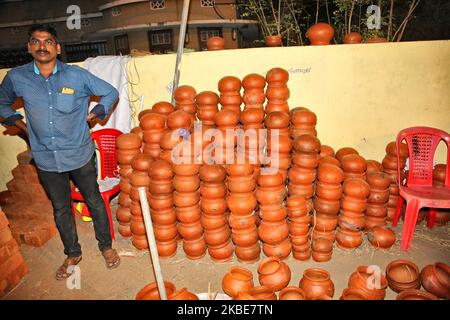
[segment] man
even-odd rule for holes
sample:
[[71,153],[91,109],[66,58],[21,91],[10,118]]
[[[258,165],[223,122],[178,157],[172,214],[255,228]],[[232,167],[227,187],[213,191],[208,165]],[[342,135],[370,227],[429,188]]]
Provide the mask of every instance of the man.
[[[78,264],[82,257],[81,247],[79,243],[74,219],[71,212],[70,177],[74,180],[91,212],[96,238],[108,268],[116,268],[121,261],[117,253],[113,248],[107,212],[98,187],[95,163],[95,154],[87,121],[92,121],[97,118],[103,119],[112,108],[118,97],[118,91],[109,84],[77,66],[69,66],[56,59],[61,52],[61,47],[57,39],[56,30],[48,24],[33,25],[29,32],[28,52],[33,56],[34,61],[9,71],[0,86],[0,117],[4,117],[3,126],[16,125],[28,134],[31,148],[31,154],[36,164],[39,177],[52,202],[55,220],[67,257],[56,273],[56,279],[61,280],[70,276],[68,266]],[[10,107],[18,96],[23,97],[26,120],[26,124],[22,121],[22,117]],[[88,115],[88,101],[90,96],[100,96],[101,100]]]

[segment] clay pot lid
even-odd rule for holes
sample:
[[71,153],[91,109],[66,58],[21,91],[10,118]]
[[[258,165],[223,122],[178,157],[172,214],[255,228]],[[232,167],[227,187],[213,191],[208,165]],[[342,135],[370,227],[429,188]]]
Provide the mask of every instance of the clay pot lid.
[[252,73],[245,76],[242,81],[242,86],[243,86],[245,90],[256,88],[262,89],[265,87],[266,83],[265,77],[259,74],[256,73]]
[[300,125],[304,125],[315,126],[317,122],[317,117],[315,113],[308,109],[304,107],[297,107],[291,110],[291,121],[294,125],[295,126]]
[[174,106],[169,102],[163,101],[161,101],[156,103],[152,106],[152,110],[157,113],[162,114],[167,116],[168,115],[175,110]]
[[[278,111],[274,111],[274,112],[269,113],[266,117],[264,121],[266,128],[273,129],[279,129],[288,128],[290,120],[290,119],[289,115],[283,112]],[[242,118],[242,113],[241,116]]]
[[413,262],[408,260],[403,259],[399,259],[390,262],[386,268],[386,276],[389,282],[393,281],[394,282],[400,284],[407,284],[418,281],[420,273],[418,266]]
[[337,159],[340,161],[342,160],[343,156],[350,154],[359,154],[357,150],[351,147],[345,147],[341,148],[336,152],[335,157]]
[[207,47],[208,51],[219,50],[220,50],[224,49],[225,45],[225,42],[223,38],[219,36],[212,36],[214,37],[210,37],[207,41]]
[[217,105],[219,101],[219,97],[215,92],[211,91],[203,91],[198,94],[195,99],[196,103],[200,105]]
[[226,176],[226,172],[222,165],[212,164],[214,165],[202,165],[200,168],[199,172],[199,176],[202,181],[209,182],[222,182],[224,181]]
[[166,121],[166,116],[155,112],[151,112],[146,114],[140,119],[140,126],[145,132],[145,130],[158,129],[162,129],[165,127]]
[[432,294],[428,292],[416,289],[409,289],[401,291],[398,295],[397,294],[396,300],[439,300],[439,298]]
[[366,171],[367,167],[367,163],[365,159],[361,156],[357,154],[348,154],[343,156],[340,160],[342,169],[346,172],[355,173],[363,173]]
[[221,78],[218,83],[218,89],[221,93],[225,92],[234,91],[240,91],[241,87],[241,80],[238,78],[234,76],[226,76],[222,78]]
[[148,171],[150,169],[152,162],[153,164],[153,159],[150,155],[144,154],[138,154],[133,157],[131,164],[131,165],[134,170],[144,171]]
[[171,129],[185,128],[187,129],[191,128],[192,124],[192,116],[187,112],[183,110],[176,110],[168,115],[167,120],[167,126]]
[[[394,140],[386,145],[385,152],[389,155],[394,157],[398,157],[397,156],[396,142]],[[405,143],[401,143],[400,146],[400,158],[406,158],[409,156],[409,152],[408,147]]]
[[174,97],[177,102],[184,100],[189,100],[193,102],[197,94],[196,89],[191,86],[187,85],[184,85],[177,87],[174,92]]
[[266,81],[270,83],[273,82],[287,83],[289,79],[289,72],[286,70],[282,68],[277,67],[269,70],[266,74]]
[[319,43],[321,44],[330,42],[334,35],[334,28],[330,25],[326,23],[321,22],[315,24],[308,28],[306,35],[307,38],[310,39],[311,43]]
[[362,38],[361,34],[360,34],[356,32],[351,32],[347,34],[346,34],[344,38],[344,44],[354,44],[361,43]]
[[240,122],[245,125],[250,124],[263,123],[265,114],[263,109],[261,108],[252,108],[252,107],[246,109],[240,113]]
[[222,109],[222,110],[218,112],[214,115],[214,119],[216,126],[220,127],[224,127],[235,126],[239,123],[239,116],[236,112],[226,109]]
[[316,137],[312,135],[308,134],[303,134],[294,139],[294,143],[293,141],[295,151],[299,153],[311,153],[318,154],[320,151],[321,144],[319,139]]
[[383,172],[379,171],[374,171],[376,172],[366,172],[366,180],[370,186],[374,186],[378,189],[383,189],[383,190],[388,188],[392,181],[391,177],[387,174]]
[[140,138],[137,134],[131,133],[127,133],[119,136],[116,140],[116,144],[119,150],[122,149],[126,150],[133,149],[137,149],[141,147],[142,142]]

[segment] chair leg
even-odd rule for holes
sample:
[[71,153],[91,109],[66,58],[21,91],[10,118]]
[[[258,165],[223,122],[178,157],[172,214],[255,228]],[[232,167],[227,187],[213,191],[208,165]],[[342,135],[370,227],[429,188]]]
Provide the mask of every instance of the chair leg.
[[104,201],[107,212],[110,225],[110,232],[112,240],[115,240],[115,235],[114,228],[111,211],[109,199],[109,197],[102,195],[102,197]]
[[407,203],[404,222],[402,237],[401,245],[401,249],[405,251],[409,250],[414,232],[419,210],[419,201],[413,199]]
[[431,229],[432,228],[434,227],[436,218],[437,210],[436,208],[430,208],[430,210],[427,219],[427,227]]
[[396,227],[398,223],[400,216],[401,216],[402,208],[404,200],[399,194],[398,196],[397,205],[396,207],[396,211],[395,211],[392,223],[392,226]]
[[86,203],[85,204],[84,202],[83,207],[81,214],[82,218],[83,216],[86,217],[91,217],[91,215]]

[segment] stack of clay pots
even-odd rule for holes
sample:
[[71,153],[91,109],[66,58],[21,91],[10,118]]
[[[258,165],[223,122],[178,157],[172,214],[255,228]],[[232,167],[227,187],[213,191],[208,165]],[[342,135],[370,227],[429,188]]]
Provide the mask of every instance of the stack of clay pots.
[[200,121],[205,128],[210,128],[215,126],[214,116],[218,112],[218,108],[219,96],[215,92],[209,91],[203,91],[197,95],[195,100],[197,107],[197,116]]
[[143,149],[143,153],[151,156],[155,160],[159,158],[161,150],[160,145],[160,141],[162,136],[166,130],[166,116],[155,112],[151,112],[144,115],[140,120],[140,126],[143,131],[143,139],[145,143]]
[[363,157],[358,154],[353,153],[351,154],[347,154],[342,156],[340,160],[341,166],[344,172],[344,178],[347,179],[352,178],[356,178],[365,179],[367,166],[367,162]]
[[335,158],[341,163],[343,157],[349,154],[359,154],[357,150],[351,147],[343,147],[339,149],[338,149],[336,153],[335,154]]
[[227,157],[231,155],[231,162],[234,158],[234,150],[237,143],[237,139],[235,136],[235,129],[239,122],[239,115],[237,112],[230,109],[223,109],[215,114],[215,123],[220,136],[215,138],[214,142],[215,146],[215,163],[224,165],[226,163],[230,163],[230,161],[227,161]]
[[288,197],[287,204],[287,210],[289,227],[289,237],[292,247],[292,254],[295,259],[300,260],[308,260],[311,256],[311,250],[309,234],[310,217],[305,198],[302,196],[294,195]]
[[224,262],[231,259],[233,252],[233,246],[230,235],[230,230],[228,224],[228,219],[227,206],[225,198],[227,189],[225,184],[226,172],[222,165],[213,164],[215,165],[202,165],[199,172],[201,183],[200,187],[201,201],[200,205],[202,213],[201,221],[204,231],[204,238],[207,245],[209,254],[214,261]]
[[187,85],[183,85],[176,88],[174,92],[175,105],[175,109],[179,110],[183,110],[187,112],[191,115],[193,123],[196,121],[196,109],[195,98],[197,94],[196,90],[191,86]]
[[292,147],[292,142],[289,131],[289,125],[290,119],[288,114],[280,111],[273,111],[266,116],[265,121],[265,126],[267,129],[267,161],[265,164],[266,167],[278,168],[283,177],[284,181],[286,181],[288,172],[292,163],[290,154]]
[[321,159],[327,156],[334,158],[335,157],[335,153],[334,149],[330,146],[322,144],[321,147],[319,154],[319,158]]
[[166,116],[166,117],[175,110],[174,106],[169,102],[163,101],[159,101],[161,102],[158,102],[153,105],[151,110],[156,113]]
[[341,199],[341,211],[338,220],[339,227],[336,236],[336,240],[340,248],[345,249],[353,249],[359,247],[363,241],[362,236],[362,231],[365,227],[365,217],[364,213],[367,205],[367,198],[370,192],[370,188],[367,182],[360,178],[349,178],[344,181],[343,188],[343,192],[344,194]]
[[170,114],[167,118],[167,125],[169,130],[164,133],[161,138],[160,143],[161,149],[160,158],[169,162],[172,163],[172,150],[177,147],[180,142],[189,138],[192,128],[193,124],[191,115],[185,111],[181,110],[176,110]]
[[288,239],[289,233],[289,226],[286,220],[287,212],[284,200],[287,194],[284,182],[283,176],[278,172],[274,174],[265,174],[261,172],[257,179],[258,185],[256,195],[259,205],[261,222],[258,229],[259,237],[263,243],[263,251],[266,256],[277,256],[283,259],[289,257],[291,250],[291,245]]
[[143,143],[143,139],[144,133],[141,127],[139,126],[135,127],[130,130],[130,133],[136,134],[140,139],[142,141],[140,151],[142,154],[143,149],[144,151],[145,143]]
[[384,172],[376,171],[371,172],[366,172],[366,180],[370,187],[370,193],[367,201],[366,216],[366,230],[370,229],[376,226],[382,226],[386,225],[387,207],[388,202],[389,198],[389,186],[391,183],[391,177]]
[[240,106],[242,102],[242,98],[240,94],[241,86],[241,81],[239,78],[232,76],[228,76],[221,78],[218,84],[218,89],[220,93],[220,103],[222,107],[221,110],[230,110],[235,112],[239,117],[241,110]]
[[[200,180],[199,175],[200,165],[195,163],[196,155],[190,155],[183,158],[182,162],[177,164],[173,164],[173,170],[175,174],[173,181],[175,191],[173,194],[178,220],[178,231],[183,241],[183,248],[185,253],[188,258],[193,260],[202,258],[206,252],[206,244],[203,235],[203,228],[201,222],[200,197]],[[193,144],[189,141],[183,141],[188,147],[193,149]]]
[[307,199],[308,206],[312,209],[312,199],[314,192],[314,183],[316,175],[316,169],[319,163],[320,140],[311,134],[305,134],[297,137],[294,141],[294,151],[292,155],[292,159],[293,165],[289,171],[288,177],[289,181],[288,187],[289,195],[300,195]]
[[[328,261],[324,259],[331,258],[331,247],[328,242],[332,244],[335,239],[335,231],[338,221],[338,215],[340,211],[340,200],[342,196],[342,182],[344,178],[344,173],[338,165],[331,163],[321,163],[318,168],[314,203],[315,213],[313,223],[313,256],[314,260]],[[318,239],[326,239],[327,241]]]
[[130,207],[132,216],[131,215],[130,227],[132,234],[132,244],[139,249],[144,249],[148,248],[148,244],[143,216],[141,208],[141,204],[138,189],[140,187],[145,187],[146,191],[147,199],[150,197],[149,188],[150,181],[149,170],[153,161],[151,155],[138,154],[133,159],[131,164],[134,171],[130,174],[131,191],[130,193],[131,203]]
[[139,136],[133,133],[126,133],[128,134],[123,134],[118,137],[116,142],[118,149],[118,157],[120,180],[120,193],[118,199],[119,205],[116,213],[116,217],[119,222],[118,232],[124,237],[131,237],[131,232],[130,228],[131,214],[130,210],[131,202],[130,194],[131,190],[131,185],[129,179],[132,172],[131,162],[134,157],[142,151],[140,150],[142,142]]
[[271,68],[266,74],[267,89],[266,90],[267,103],[265,109],[266,114],[270,114],[270,113],[275,111],[282,112],[289,115],[289,106],[287,102],[290,96],[290,91],[287,85],[289,78],[289,73],[285,70],[281,68]]
[[[388,206],[387,221],[392,221],[394,216],[398,201],[399,197],[399,192],[397,174],[397,158],[396,141],[391,141],[393,142],[388,143],[385,149],[386,154],[382,161],[383,171],[391,177],[391,183],[389,187],[389,197]],[[405,176],[403,171],[409,154],[407,145],[401,142],[400,149],[400,173],[403,180]]]
[[317,132],[315,128],[317,121],[317,117],[315,113],[304,107],[296,107],[290,111],[291,119],[290,133],[293,140],[297,137],[304,134],[310,134],[317,137]]
[[235,252],[239,261],[248,263],[252,263],[259,260],[261,248],[260,247],[258,233],[254,211],[257,204],[257,200],[255,194],[256,182],[254,178],[254,165],[250,164],[235,164],[226,165],[227,178],[227,182],[229,193],[226,200],[228,208],[231,212],[229,222],[232,233],[232,239],[235,245]]
[[149,203],[153,226],[154,233],[159,255],[162,258],[169,258],[176,254],[177,248],[178,233],[177,228],[177,216],[173,206],[173,173],[172,166],[166,160],[158,160],[153,163],[149,171],[150,181],[149,187],[150,193]]

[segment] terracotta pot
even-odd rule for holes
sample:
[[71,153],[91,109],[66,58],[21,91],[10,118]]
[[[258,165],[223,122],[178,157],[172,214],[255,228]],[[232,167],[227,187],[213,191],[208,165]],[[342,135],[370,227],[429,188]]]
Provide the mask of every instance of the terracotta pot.
[[199,191],[193,192],[182,192],[174,191],[173,193],[173,197],[175,206],[180,207],[188,207],[192,206],[196,204],[200,201],[200,195]]
[[369,217],[386,217],[387,211],[387,207],[386,203],[382,204],[379,204],[367,203],[366,210],[366,216]]
[[223,215],[216,215],[202,214],[200,220],[201,218],[201,223],[206,232],[206,230],[214,230],[218,228],[220,228],[226,225],[227,225],[227,220],[225,216]]
[[141,148],[142,141],[140,137],[136,134],[132,133],[126,133],[119,136],[116,141],[117,148],[120,150],[126,150],[137,149]]
[[275,256],[281,258],[279,259],[284,259],[288,258],[291,252],[292,247],[290,241],[286,239],[278,243],[274,244],[263,243],[263,251],[266,256]]
[[436,296],[428,292],[420,290],[414,289],[410,289],[402,291],[397,295],[396,300],[440,300]]
[[297,166],[294,166],[289,170],[288,175],[289,181],[296,184],[309,184],[313,183],[316,177],[316,173],[315,170],[305,169],[302,168]]
[[235,163],[233,164],[227,164],[225,168],[228,175],[231,176],[236,177],[249,176],[253,174],[255,168],[255,164],[247,164],[249,163],[241,164]]
[[344,182],[343,187],[343,191],[346,196],[353,197],[359,199],[365,199],[369,196],[370,192],[370,187],[368,183],[364,180],[362,179],[350,178],[352,179],[346,179]]
[[326,145],[321,145],[319,155],[320,160],[326,156],[334,157],[335,153],[334,149],[330,146]]
[[253,277],[252,272],[245,268],[235,266],[230,268],[226,275],[222,278],[222,288],[225,293],[232,297],[236,297],[239,292],[247,292],[250,288],[254,287]]
[[366,216],[365,231],[369,230],[375,227],[382,227],[386,226],[386,222],[387,218],[386,216],[380,217]]
[[372,245],[373,247],[383,249],[387,249],[391,248],[394,244],[396,239],[396,236],[392,229],[378,226],[371,228],[368,232],[367,236],[369,241]]
[[421,282],[424,288],[429,292],[440,298],[445,299],[450,299],[450,267],[444,263],[438,262],[433,265],[428,265],[423,268],[421,272]]
[[149,246],[146,235],[141,236],[137,235],[133,235],[132,238],[132,243],[137,249],[141,249],[140,250],[149,248]]
[[275,36],[266,36],[265,38],[265,42],[266,46],[271,47],[277,47],[282,45],[282,41],[281,36],[277,35],[273,35]]
[[279,221],[283,219],[287,216],[287,211],[285,207],[283,205],[279,204],[275,204],[271,205],[261,205],[260,208],[260,218],[266,221],[271,221],[271,222],[275,221]]
[[306,36],[310,41],[312,46],[313,45],[329,45],[331,40],[332,39],[334,35],[334,31],[333,27],[328,24],[324,23],[317,23],[313,25],[307,30]]
[[336,185],[336,184],[340,184],[344,179],[344,172],[342,169],[335,165],[327,163],[322,163],[319,167],[317,171],[317,177],[319,181],[324,183]]
[[205,183],[201,182],[200,187],[200,193],[202,198],[215,199],[221,198],[225,198],[225,197],[227,193],[227,189],[224,183]]
[[144,222],[143,218],[136,216],[132,216],[130,223],[130,228],[131,232],[135,235],[146,235],[146,231]]
[[283,178],[281,174],[279,173],[275,173],[277,174],[261,174],[259,175],[257,180],[258,184],[258,186],[266,188],[274,187],[278,187],[282,185],[283,185]]
[[335,230],[329,231],[322,231],[314,229],[312,233],[312,238],[311,236],[312,241],[316,240],[318,238],[326,238],[333,242],[334,242],[336,238],[336,234]]
[[214,117],[214,119],[215,123],[218,128],[235,128],[236,126],[239,122],[239,113],[238,115],[235,111],[224,109],[222,109],[222,110],[216,113]]
[[305,251],[297,251],[293,250],[292,254],[294,259],[302,261],[306,261],[310,259],[312,251],[309,249]]
[[198,190],[200,186],[200,179],[198,175],[188,176],[184,176],[176,175],[173,179],[173,186],[177,192],[194,192]]
[[[141,289],[137,294],[135,298],[135,300],[160,300],[160,298],[158,286],[156,282],[152,282]],[[172,282],[168,281],[164,281],[164,286],[166,291],[166,295],[169,296],[176,290],[175,286]]]
[[198,238],[190,240],[183,239],[183,249],[188,259],[194,260],[201,259],[206,253],[206,243],[204,240],[203,236],[199,237],[201,238]]
[[327,253],[323,253],[315,251],[312,251],[312,257],[315,262],[326,262],[331,260],[332,255],[332,251],[331,251]]
[[367,168],[367,164],[365,159],[361,156],[357,154],[348,154],[343,156],[341,160],[340,159],[342,169],[346,172],[351,173],[363,173],[365,172]]
[[220,215],[222,215],[227,209],[227,204],[224,198],[210,199],[206,198],[202,198],[200,205],[201,209],[204,214],[215,215],[215,216]]
[[210,51],[221,50],[225,49],[225,42],[223,38],[219,36],[212,36],[214,37],[210,37],[207,42],[207,50]]
[[200,220],[190,223],[178,223],[178,224],[177,228],[180,235],[184,240],[192,240],[197,239],[201,237],[203,233],[203,228],[200,222]]
[[[267,286],[259,286],[251,288],[249,290],[245,292],[245,294],[246,295],[250,296],[250,300],[277,300],[277,297],[273,289]],[[244,294],[242,291],[241,293],[239,293],[237,299],[235,300],[239,300],[240,295]]]
[[390,193],[389,194],[389,189],[387,188],[383,190],[379,190],[371,188],[370,194],[369,195],[367,199],[368,204],[378,204],[382,205],[387,203],[388,202]]
[[141,128],[145,131],[150,130],[160,129],[164,129],[166,122],[166,116],[162,115],[158,113],[151,112],[142,116],[139,120],[139,124]]
[[326,238],[316,238],[312,243],[312,250],[316,252],[323,253],[330,253],[333,249],[333,242]]
[[183,288],[179,290],[168,296],[168,300],[199,300],[198,296],[193,293],[189,292],[186,288]]
[[340,184],[331,184],[325,183],[318,181],[316,185],[315,193],[317,197],[327,200],[340,200],[342,196],[343,190],[342,185]]
[[294,152],[292,158],[292,162],[298,166],[303,168],[305,169],[309,169],[311,170],[317,168],[319,163],[319,158],[318,154],[312,154],[300,153]]
[[159,225],[168,225],[177,222],[177,216],[175,210],[172,208],[166,208],[168,209],[156,210],[151,210],[151,214],[152,222]]
[[152,111],[154,112],[168,116],[169,114],[175,110],[174,106],[170,103],[165,101],[161,101],[156,103],[152,106]]
[[192,176],[198,174],[200,169],[200,165],[198,164],[175,164],[177,165],[173,165],[173,172],[177,175]]
[[304,219],[300,222],[295,221],[299,218],[291,218],[293,219],[289,219],[288,223],[289,229],[289,234],[293,236],[299,236],[307,234],[309,231],[309,224],[304,222]]
[[386,267],[386,278],[388,282],[389,287],[396,292],[400,292],[404,290],[411,289],[420,289],[420,272],[418,266],[414,263],[412,261],[399,259],[390,262]]
[[259,242],[254,243],[254,244],[247,247],[235,246],[235,253],[237,258],[240,262],[249,263],[253,263],[259,260],[261,250]]
[[345,288],[340,298],[340,300],[369,300],[369,299],[366,292],[359,288]]
[[319,139],[312,135],[306,134],[304,135],[299,136],[293,141],[293,145],[296,152],[303,154],[303,153],[310,154],[317,154],[320,152],[321,148],[321,144]]
[[279,300],[306,300],[306,295],[304,291],[300,288],[293,286],[289,286],[282,289],[279,294]]
[[312,222],[314,230],[323,231],[333,231],[336,229],[338,222],[338,217],[336,216],[325,214],[318,212],[316,212]]
[[217,262],[224,262],[228,261],[232,258],[233,250],[234,250],[233,245],[231,239],[228,239],[227,241],[223,243],[216,246],[214,246],[208,245],[208,252],[211,257],[211,259]]
[[[330,156],[326,156],[324,157],[319,159],[319,167],[323,164],[329,164],[334,165],[340,168],[340,161],[335,158]],[[319,156],[320,158],[320,155]]]
[[359,154],[357,150],[351,147],[345,147],[341,148],[336,152],[335,157],[340,163],[345,155],[352,154]]
[[[174,187],[172,181],[172,179],[168,179],[166,180],[152,180],[149,185],[149,190],[151,194],[169,194],[173,192],[174,191]],[[186,186],[186,184],[183,185]]]
[[234,216],[232,213],[229,218],[229,226],[234,230],[240,229],[244,229],[255,226],[256,224],[256,219],[255,215],[253,213],[243,216]]
[[299,286],[305,293],[308,300],[310,300],[321,296],[326,295],[333,297],[334,293],[334,285],[331,279],[328,271],[318,268],[309,268],[304,271],[303,276],[300,281]]
[[116,211],[116,217],[118,221],[123,222],[123,223],[130,222],[131,216],[131,214],[130,209],[125,207],[119,206]]
[[223,225],[222,227],[214,229],[205,230],[203,235],[206,243],[209,247],[209,245],[216,246],[224,243],[229,239],[230,235],[230,231],[228,226],[227,225]]
[[247,215],[253,212],[255,208],[257,203],[256,198],[254,192],[249,192],[247,193],[230,193],[227,198],[227,205],[229,209],[234,215],[238,216]]
[[196,205],[185,207],[179,207],[175,208],[175,211],[177,215],[178,220],[183,223],[192,223],[200,220],[201,216],[202,216],[200,208],[197,203]]
[[292,124],[296,127],[303,125],[308,125],[315,126],[317,122],[317,118],[316,114],[307,108],[303,107],[298,107],[290,110],[291,116],[291,120]]
[[124,207],[129,208],[131,204],[131,199],[129,194],[124,193],[120,193],[118,199],[120,206]]
[[339,200],[328,200],[318,197],[316,197],[314,201],[314,209],[318,212],[324,213],[325,214],[334,215],[338,214],[341,207],[341,204]]
[[177,242],[177,237],[167,241],[157,241],[156,243],[159,257],[162,259],[168,259],[172,257],[176,254],[177,250],[177,246],[178,240]]
[[227,180],[227,185],[230,192],[235,193],[245,193],[254,191],[256,187],[256,181],[253,176],[254,175],[251,175],[247,176],[229,176]]
[[264,242],[270,244],[275,244],[287,238],[289,234],[289,228],[288,223],[284,220],[277,222],[270,222],[261,220],[258,230],[260,239]]
[[349,33],[345,35],[344,40],[344,44],[356,44],[361,43],[362,38],[361,34],[360,34],[356,32],[349,32]]
[[348,283],[348,287],[353,288],[359,288],[365,292],[369,300],[383,300],[386,294],[386,290],[388,283],[385,277],[380,273],[378,276],[375,269],[371,269],[367,266],[359,266],[355,272],[350,275]]
[[246,247],[250,246],[254,244],[258,241],[258,231],[256,227],[257,226],[251,226],[245,229],[232,229],[232,239],[235,245],[238,246],[242,247]]
[[264,259],[259,263],[258,268],[259,280],[260,284],[269,287],[275,291],[279,291],[288,285],[290,281],[291,277],[291,271],[289,267],[286,263],[282,262],[279,257],[272,256]]
[[341,210],[341,213],[339,214],[338,221],[339,226],[348,230],[355,231],[359,231],[364,230],[365,224],[365,217],[364,213],[360,212],[355,212],[347,210]]
[[336,239],[338,246],[342,249],[347,250],[356,248],[360,246],[363,240],[362,238],[362,234],[360,231],[350,230],[340,227],[337,232],[336,235]]
[[365,198],[364,200],[344,195],[343,195],[341,199],[341,208],[347,210],[357,212],[364,212],[366,209],[367,205],[367,201]]
[[174,239],[178,234],[177,228],[177,224],[175,222],[174,224],[168,225],[158,225],[154,224],[153,227],[154,234],[157,241],[168,241]]

